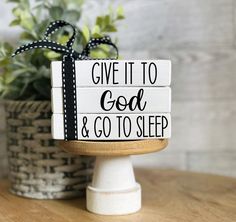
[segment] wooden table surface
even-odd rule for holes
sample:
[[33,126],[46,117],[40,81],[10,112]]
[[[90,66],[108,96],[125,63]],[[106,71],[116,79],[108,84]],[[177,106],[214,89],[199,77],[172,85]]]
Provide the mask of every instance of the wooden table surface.
[[232,222],[236,221],[236,179],[226,177],[169,170],[141,170],[136,170],[137,179],[142,185],[143,193],[143,207],[138,213],[125,216],[101,216],[90,213],[85,210],[85,199],[61,200],[35,200],[18,197],[13,195],[8,192],[9,185],[7,181],[0,182],[0,222],[44,222],[48,221],[53,222],[85,222],[89,221],[108,222],[147,222],[185,222],[189,221],[194,222]]

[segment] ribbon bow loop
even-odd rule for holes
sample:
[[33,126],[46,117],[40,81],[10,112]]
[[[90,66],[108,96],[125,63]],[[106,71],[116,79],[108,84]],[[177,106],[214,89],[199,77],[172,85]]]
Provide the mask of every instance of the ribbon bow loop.
[[66,44],[66,45],[68,49],[68,50],[72,50],[72,45],[74,44],[76,35],[76,30],[74,26],[67,22],[62,20],[57,20],[55,21],[50,23],[45,33],[44,37],[48,40],[50,36],[56,32],[57,31],[66,26],[70,26],[71,27],[73,31],[72,36],[71,36]]
[[[74,26],[67,22],[62,20],[57,20],[55,21],[50,23],[45,33],[44,38],[44,39],[32,42],[28,44],[20,46],[15,52],[12,56],[13,57],[16,55],[29,50],[40,48],[46,48],[61,54],[66,57],[68,56],[76,60],[91,59],[93,59],[89,57],[91,50],[97,48],[99,45],[104,44],[112,46],[115,49],[116,53],[116,57],[112,59],[117,59],[118,57],[118,49],[115,44],[113,44],[109,36],[107,36],[99,38],[92,38],[87,44],[81,53],[76,52],[73,48],[73,45],[75,41],[76,34],[76,30]],[[65,26],[69,26],[71,27],[73,31],[71,36],[65,46],[49,39],[51,35]]]

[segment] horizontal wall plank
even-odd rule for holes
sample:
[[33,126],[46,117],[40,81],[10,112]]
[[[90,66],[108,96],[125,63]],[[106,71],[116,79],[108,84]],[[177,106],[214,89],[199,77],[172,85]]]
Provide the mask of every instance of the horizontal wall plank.
[[172,150],[187,151],[194,151],[196,152],[205,150],[210,151],[231,150],[236,147],[235,133],[236,113],[236,101],[234,100],[232,101],[195,101],[191,102],[185,101],[173,102],[172,107],[172,137],[169,145]]
[[[77,114],[77,132],[78,140],[133,140],[153,138],[170,138],[171,134],[171,119],[170,114],[131,114],[127,115],[123,114]],[[64,129],[64,119],[63,114],[53,114],[52,119],[52,135],[54,139],[62,140],[65,138]]]
[[[125,10],[126,20],[120,22],[118,36],[119,34],[119,45],[121,49],[137,50],[144,49],[157,49],[161,46],[166,47],[180,45],[178,46],[193,45],[202,45],[206,47],[210,45],[228,44],[232,45],[234,40],[234,26],[233,21],[234,17],[232,7],[233,9],[233,0],[197,0],[165,0],[161,1],[151,0],[146,1],[138,0],[132,0],[128,1],[122,0],[120,1],[114,2],[114,5],[122,4]],[[97,15],[105,11],[110,4],[110,0],[105,0],[102,5],[97,1],[87,1],[84,7],[85,13],[90,15],[89,18],[82,18],[83,22],[88,20],[92,23]],[[8,39],[10,38],[14,39],[15,34],[20,30],[15,28],[16,31],[12,32],[12,28],[6,27],[12,17],[10,13],[12,5],[3,3],[0,3],[2,9],[1,14],[6,21],[0,31],[4,37]]]
[[235,69],[236,71],[236,50],[228,47],[217,47],[214,49],[206,49],[196,47],[192,48],[182,47],[184,48],[166,49],[151,52],[150,57],[155,58],[162,58],[171,59],[173,65],[172,78],[173,101],[179,100],[184,101],[190,101],[194,100],[198,101],[203,100],[221,100],[236,99],[236,92],[235,88],[236,80]]
[[192,152],[188,153],[187,158],[187,162],[188,170],[204,172],[208,172],[216,174],[220,174],[225,175],[232,176],[236,177],[236,153],[234,152],[226,152],[228,151],[219,152],[215,151],[217,152]]
[[186,156],[185,152],[170,152],[169,153],[170,149],[168,146],[166,149],[157,153],[153,153],[141,155],[132,156],[132,161],[134,165],[134,167],[138,167],[147,168],[154,169],[152,168],[175,169],[186,170]]
[[[77,112],[80,113],[144,113],[171,112],[171,89],[168,87],[143,87],[142,89],[137,87],[117,87],[93,88],[76,88],[77,100]],[[52,103],[53,113],[63,113],[63,109],[62,88],[52,88]],[[122,109],[116,106],[117,100],[120,95],[126,98],[120,98],[120,103],[124,104],[129,103],[133,96],[137,97],[133,99],[132,110],[128,107],[122,106]],[[140,106],[136,106],[137,101],[139,101]],[[105,98],[101,101],[102,96]],[[107,91],[107,93],[103,93]]]
[[[101,61],[95,60],[87,60],[83,61],[75,61],[75,69],[76,87],[82,87],[115,86],[169,86],[171,81],[171,62],[168,60],[105,60]],[[51,67],[52,87],[62,87],[62,61],[55,61],[51,63]]]
[[232,0],[197,0],[165,0],[161,1],[151,0],[146,1],[136,0],[127,1],[123,0],[122,2],[125,10],[126,18],[125,25],[120,27],[119,36],[119,44],[122,49],[128,49],[133,51],[142,49],[157,50],[161,47],[185,46],[187,45],[196,46],[196,45],[205,47],[214,46],[221,44],[233,45],[234,41],[234,27],[232,22],[233,20]]

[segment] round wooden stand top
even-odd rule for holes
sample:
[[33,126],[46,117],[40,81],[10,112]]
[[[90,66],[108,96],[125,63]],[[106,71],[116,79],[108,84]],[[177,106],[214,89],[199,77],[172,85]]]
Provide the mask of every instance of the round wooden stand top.
[[117,156],[132,155],[141,154],[160,151],[166,147],[168,143],[168,139],[155,139],[151,140],[147,140],[127,141],[60,141],[59,146],[67,152],[79,155],[100,156]]

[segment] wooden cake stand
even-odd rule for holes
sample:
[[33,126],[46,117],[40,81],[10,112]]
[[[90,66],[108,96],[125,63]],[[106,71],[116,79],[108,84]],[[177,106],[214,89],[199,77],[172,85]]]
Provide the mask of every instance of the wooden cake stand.
[[166,147],[168,143],[167,139],[158,140],[157,138],[153,140],[121,141],[60,141],[60,147],[70,153],[77,155],[82,155],[97,156],[92,182],[89,186],[88,184],[86,193],[87,197],[87,209],[94,213],[105,215],[123,215],[133,213],[137,211],[141,208],[141,186],[136,182],[130,157],[130,155],[134,155],[160,151]]

